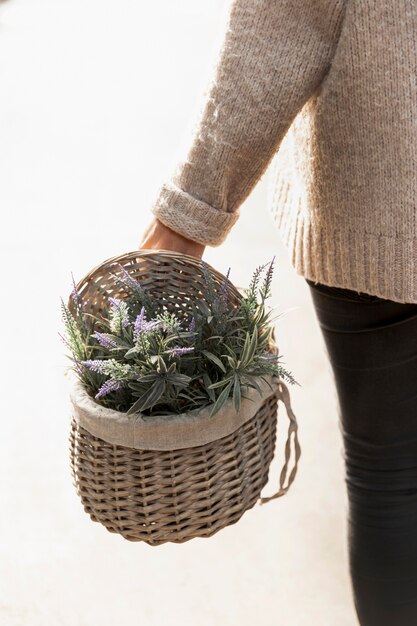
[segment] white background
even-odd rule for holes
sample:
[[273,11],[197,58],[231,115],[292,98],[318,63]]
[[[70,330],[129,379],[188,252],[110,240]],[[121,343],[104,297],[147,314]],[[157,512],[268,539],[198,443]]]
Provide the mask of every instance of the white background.
[[[277,255],[273,302],[283,314],[277,325],[278,342],[286,364],[302,386],[291,389],[292,404],[299,421],[302,455],[296,480],[285,497],[248,511],[236,525],[226,528],[212,538],[156,547],[128,542],[92,522],[84,512],[70,479],[68,444],[69,425],[65,349],[60,340],[60,295],[66,300],[71,288],[71,270],[77,280],[104,259],[136,248],[150,217],[149,207],[161,183],[190,137],[221,41],[228,8],[228,0],[135,1],[84,0],[3,0],[0,4],[0,175],[2,298],[1,312],[2,420],[0,451],[0,623],[5,626],[250,626],[356,625],[349,583],[346,548],[346,503],[335,389],[304,278],[296,275],[265,208],[267,176],[263,177],[241,209],[241,218],[222,247],[208,249],[205,258],[223,272],[232,266],[231,279],[245,287],[254,268]],[[271,467],[271,480],[263,495],[276,491],[288,423],[281,407],[276,458]]]

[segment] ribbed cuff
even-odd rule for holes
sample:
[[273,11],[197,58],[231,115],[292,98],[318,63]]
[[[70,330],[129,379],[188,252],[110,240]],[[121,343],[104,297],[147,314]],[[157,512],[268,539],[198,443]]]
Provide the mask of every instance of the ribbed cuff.
[[218,246],[225,240],[229,232],[239,217],[239,212],[235,211],[230,213],[216,209],[210,205],[198,199],[171,183],[164,183],[161,188],[157,200],[150,210],[163,224],[187,238],[205,245]]

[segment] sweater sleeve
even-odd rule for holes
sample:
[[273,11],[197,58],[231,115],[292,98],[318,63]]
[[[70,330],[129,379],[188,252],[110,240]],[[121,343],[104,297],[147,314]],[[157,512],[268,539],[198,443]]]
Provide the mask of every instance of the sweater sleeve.
[[239,208],[264,173],[296,115],[320,84],[329,68],[335,51],[341,27],[346,0],[232,0],[220,53],[199,120],[186,157],[177,164],[171,177],[164,181],[151,208],[152,213],[166,226],[192,240],[207,245],[216,246],[223,242],[239,215]]

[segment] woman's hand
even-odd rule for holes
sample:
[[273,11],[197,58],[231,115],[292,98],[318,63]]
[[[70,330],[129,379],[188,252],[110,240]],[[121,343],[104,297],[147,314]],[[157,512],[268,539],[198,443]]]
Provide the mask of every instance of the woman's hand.
[[196,257],[201,258],[205,249],[205,245],[188,239],[180,234],[170,229],[155,217],[151,222],[144,233],[142,240],[138,247],[141,249],[151,249],[155,250],[160,249],[168,250]]

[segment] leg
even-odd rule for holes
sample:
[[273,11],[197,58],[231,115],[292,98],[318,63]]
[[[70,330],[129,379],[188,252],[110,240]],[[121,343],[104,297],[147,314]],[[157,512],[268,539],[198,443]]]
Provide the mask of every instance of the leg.
[[417,626],[417,304],[404,304],[349,290],[316,284],[306,278],[334,376],[339,404],[339,423],[343,437],[346,484],[349,504],[348,531],[349,564],[355,605],[360,626]]

